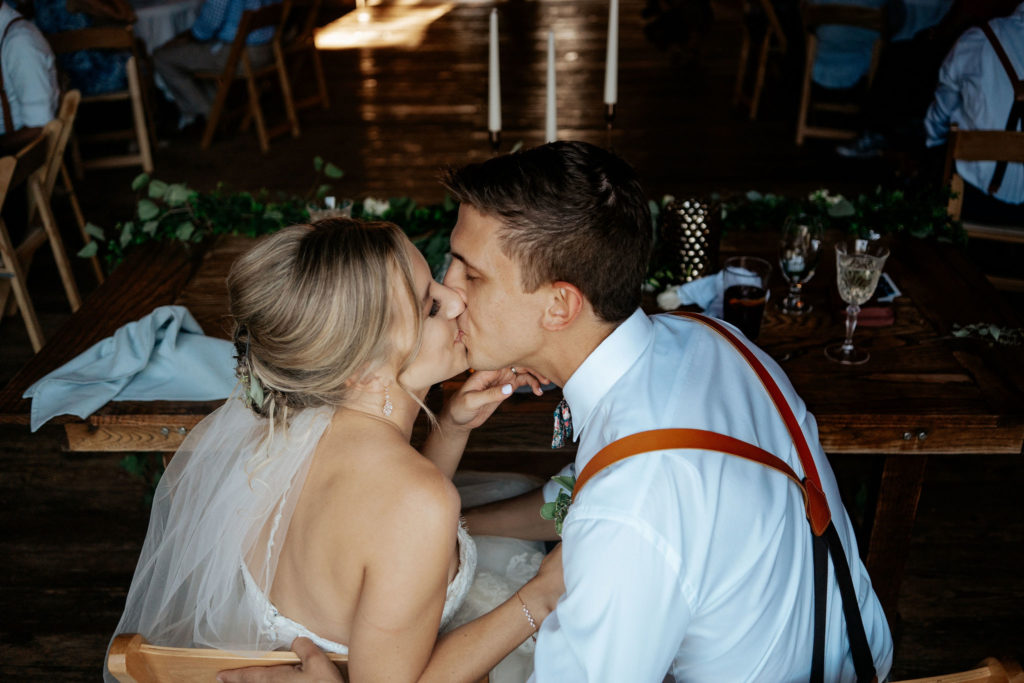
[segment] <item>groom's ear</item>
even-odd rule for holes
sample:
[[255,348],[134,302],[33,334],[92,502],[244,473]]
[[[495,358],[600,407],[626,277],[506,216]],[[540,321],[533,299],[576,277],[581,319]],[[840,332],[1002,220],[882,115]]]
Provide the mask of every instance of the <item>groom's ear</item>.
[[562,281],[555,281],[550,286],[550,297],[542,319],[542,327],[549,331],[556,331],[564,329],[571,325],[578,317],[584,308],[586,299],[578,287],[570,283]]

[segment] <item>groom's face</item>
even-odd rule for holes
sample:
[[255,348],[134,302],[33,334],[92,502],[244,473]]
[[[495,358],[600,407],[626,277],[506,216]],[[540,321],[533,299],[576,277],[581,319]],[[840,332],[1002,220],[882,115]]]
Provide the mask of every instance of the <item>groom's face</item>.
[[501,225],[498,219],[481,213],[469,205],[462,204],[451,238],[452,262],[443,283],[461,294],[467,308],[458,318],[459,327],[463,334],[462,340],[467,349],[470,367],[481,370],[494,369],[520,364],[528,366],[542,344],[540,324],[544,309],[544,286],[535,292],[527,293],[522,290],[519,265],[501,251],[498,234]]

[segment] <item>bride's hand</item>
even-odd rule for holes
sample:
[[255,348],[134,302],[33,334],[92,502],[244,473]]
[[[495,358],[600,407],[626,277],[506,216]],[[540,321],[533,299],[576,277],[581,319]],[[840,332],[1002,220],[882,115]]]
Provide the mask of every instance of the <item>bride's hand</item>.
[[521,386],[530,386],[535,395],[542,395],[541,384],[548,381],[544,378],[539,376],[528,370],[516,368],[505,368],[500,370],[490,371],[477,371],[472,373],[456,394],[449,401],[442,413],[442,422],[460,429],[470,430],[483,424],[499,405]]

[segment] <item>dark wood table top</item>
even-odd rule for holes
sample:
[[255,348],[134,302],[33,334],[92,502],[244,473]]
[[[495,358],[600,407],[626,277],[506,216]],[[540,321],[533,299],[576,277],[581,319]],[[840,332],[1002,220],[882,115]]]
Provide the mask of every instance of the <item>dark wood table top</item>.
[[[959,250],[949,245],[908,239],[895,241],[886,269],[903,293],[892,305],[895,323],[886,327],[858,326],[854,342],[871,350],[871,360],[863,366],[842,366],[825,359],[822,347],[844,335],[844,306],[836,294],[834,260],[830,247],[804,294],[816,310],[800,319],[782,315],[769,302],[759,342],[783,367],[817,419],[823,445],[829,453],[1020,453],[1024,442],[1024,348],[993,345],[979,340],[952,337],[953,325],[980,322],[1016,327],[1021,324],[1012,310]],[[122,324],[142,317],[156,306],[175,303],[187,306],[208,334],[227,338],[225,275],[231,262],[251,242],[244,238],[223,238],[210,248],[187,250],[178,245],[149,245],[138,250],[97,289],[69,321],[0,393],[0,423],[28,424],[30,403],[20,396],[31,383],[113,332]],[[220,402],[156,402],[111,402],[85,421],[68,415],[54,419],[67,429],[71,450],[174,450],[182,435]],[[559,391],[541,398],[514,396],[471,440],[469,449],[499,453],[544,452],[548,447],[547,431]],[[771,236],[739,233],[730,236],[723,245],[723,257],[732,253],[771,254]],[[785,289],[776,272],[772,290],[777,302]]]

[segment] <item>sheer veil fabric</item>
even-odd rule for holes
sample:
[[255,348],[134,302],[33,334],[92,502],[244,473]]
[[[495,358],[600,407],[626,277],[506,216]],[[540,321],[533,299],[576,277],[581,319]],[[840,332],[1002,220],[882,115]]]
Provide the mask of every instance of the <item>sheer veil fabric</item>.
[[[269,595],[284,538],[315,450],[333,415],[333,407],[308,409],[295,413],[287,429],[270,434],[267,421],[252,414],[235,395],[193,429],[170,463],[156,490],[147,535],[127,598],[125,610],[115,633],[139,632],[156,645],[217,648],[227,650],[271,650],[291,645],[279,642],[250,592],[257,590]],[[246,563],[254,582],[245,581],[241,563]],[[112,683],[116,679],[105,669],[105,681]]]

